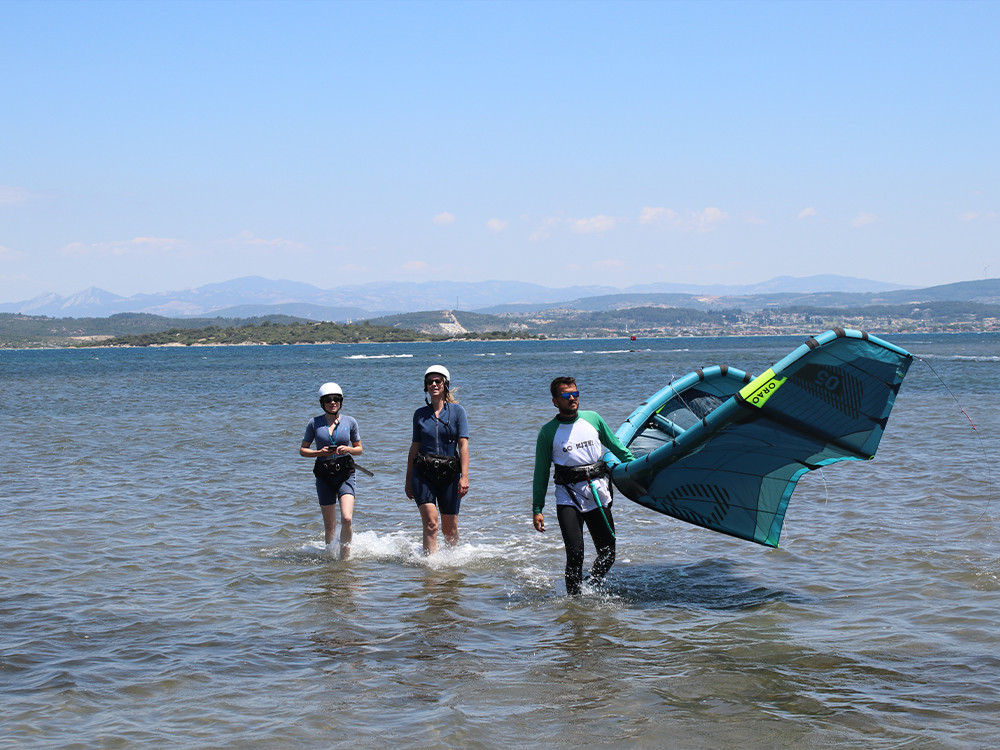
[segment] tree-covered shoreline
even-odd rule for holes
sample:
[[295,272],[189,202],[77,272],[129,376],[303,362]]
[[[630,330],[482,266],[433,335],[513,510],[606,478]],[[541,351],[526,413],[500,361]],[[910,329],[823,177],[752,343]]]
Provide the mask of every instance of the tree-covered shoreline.
[[454,310],[440,310],[396,315],[353,323],[319,322],[280,315],[250,318],[170,318],[142,313],[123,313],[104,318],[55,318],[0,312],[0,348],[197,346],[202,345],[276,345],[336,343],[380,343],[457,340],[514,340],[538,338],[600,338],[636,335],[646,337],[808,334],[839,326],[883,334],[1000,331],[1000,305],[969,302],[941,301],[899,305],[872,305],[850,308],[800,306],[747,311],[736,308],[705,310],[677,307],[641,306],[592,311],[561,308],[529,313],[491,315]]

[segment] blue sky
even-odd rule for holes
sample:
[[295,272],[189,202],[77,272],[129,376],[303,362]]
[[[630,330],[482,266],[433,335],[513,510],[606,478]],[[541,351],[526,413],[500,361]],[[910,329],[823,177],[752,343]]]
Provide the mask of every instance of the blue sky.
[[0,2],[0,301],[20,301],[48,291],[66,295],[94,285],[122,295],[193,287],[247,275],[307,281],[323,288],[381,280],[522,280],[553,286],[593,283],[752,283],[783,275],[839,274],[921,286],[1000,275],[1000,2],[181,2]]

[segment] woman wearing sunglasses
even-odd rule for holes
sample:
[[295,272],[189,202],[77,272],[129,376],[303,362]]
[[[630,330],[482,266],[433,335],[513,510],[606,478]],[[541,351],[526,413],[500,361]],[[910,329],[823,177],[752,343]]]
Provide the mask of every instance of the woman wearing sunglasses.
[[331,551],[336,525],[336,506],[339,499],[341,528],[340,539],[340,558],[345,559],[349,557],[353,533],[353,513],[355,498],[355,473],[353,457],[362,455],[363,450],[357,421],[352,417],[342,414],[343,391],[337,383],[329,382],[322,385],[319,390],[320,403],[324,413],[314,418],[308,423],[299,451],[301,456],[315,459],[313,470],[316,489],[323,519],[327,549]]
[[422,519],[424,555],[429,555],[438,551],[437,535],[439,524],[448,546],[456,546],[459,540],[458,517],[461,501],[469,489],[469,455],[468,451],[469,431],[465,410],[455,399],[450,390],[450,374],[444,366],[434,365],[427,369],[424,376],[425,406],[417,409],[413,416],[412,440],[408,455],[404,494],[417,504]]

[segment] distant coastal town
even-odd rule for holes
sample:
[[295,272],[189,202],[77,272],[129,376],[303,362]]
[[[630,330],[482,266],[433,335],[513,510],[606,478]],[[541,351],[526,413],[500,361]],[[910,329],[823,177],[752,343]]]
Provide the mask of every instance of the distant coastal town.
[[871,305],[860,308],[781,308],[758,310],[703,310],[653,306],[631,307],[593,312],[561,308],[523,314],[490,315],[454,310],[444,310],[396,315],[353,323],[318,322],[277,315],[247,319],[231,318],[178,319],[139,313],[124,313],[103,318],[56,318],[8,313],[0,314],[0,348],[189,346],[208,345],[267,345],[423,341],[567,338],[808,335],[839,326],[880,334],[921,333],[1000,332],[1000,305],[946,301],[909,305]]

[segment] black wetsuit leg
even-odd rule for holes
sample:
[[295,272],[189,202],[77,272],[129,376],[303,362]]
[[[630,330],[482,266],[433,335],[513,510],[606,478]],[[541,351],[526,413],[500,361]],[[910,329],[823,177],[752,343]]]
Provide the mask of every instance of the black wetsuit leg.
[[583,514],[575,506],[565,505],[557,505],[557,515],[566,551],[565,583],[568,595],[580,594],[583,577],[583,567],[585,554],[583,528],[585,523],[595,545],[597,555],[591,570],[591,576],[594,583],[600,583],[613,565],[615,561],[616,549],[615,538],[612,534],[614,523],[611,508],[605,508],[603,517],[599,508]]
[[616,541],[613,534],[614,528],[614,521],[610,507],[605,507],[603,516],[600,509],[596,509],[587,513],[582,516],[594,542],[598,554],[591,569],[591,579],[595,584],[601,582],[615,562],[616,552]]
[[575,595],[580,594],[583,574],[584,552],[583,528],[584,522],[584,515],[575,506],[559,504],[557,508],[557,516],[566,552],[565,582],[568,595]]

